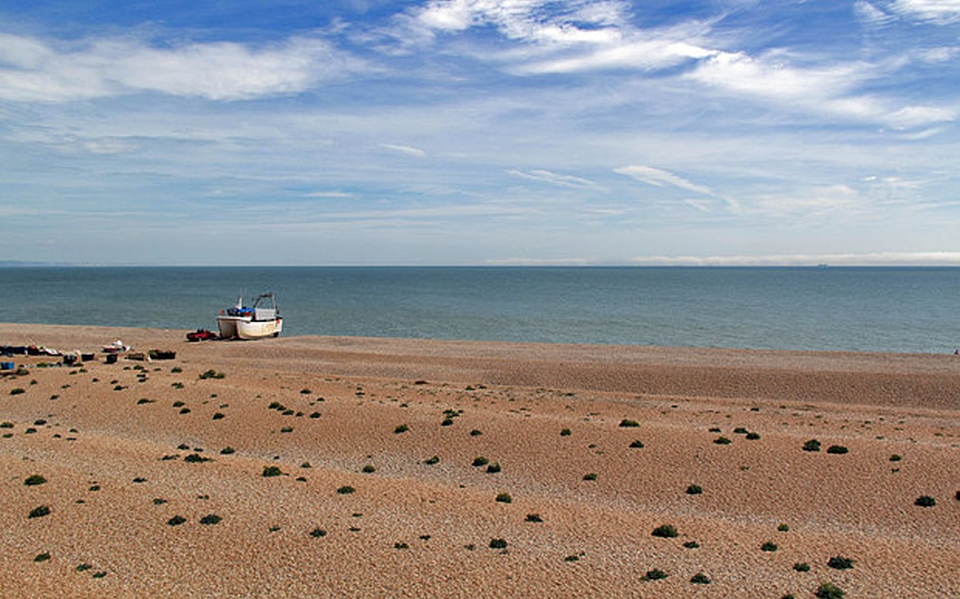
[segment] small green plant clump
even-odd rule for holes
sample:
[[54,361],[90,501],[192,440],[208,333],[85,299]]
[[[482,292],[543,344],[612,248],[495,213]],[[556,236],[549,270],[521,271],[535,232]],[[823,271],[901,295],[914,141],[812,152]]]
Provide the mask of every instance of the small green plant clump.
[[200,379],[221,379],[225,378],[225,374],[221,372],[216,371],[212,369],[210,369],[198,375]]
[[778,550],[778,546],[774,543],[770,542],[765,542],[761,547],[761,551],[768,552],[774,552]]
[[809,564],[804,562],[798,562],[793,565],[793,569],[798,572],[804,573],[809,572],[811,568]]
[[311,537],[316,538],[321,538],[327,535],[327,531],[321,528],[315,528],[309,533]]
[[690,582],[694,584],[710,584],[711,580],[704,573],[700,572],[695,575],[691,578]]
[[536,513],[532,513],[526,515],[525,521],[533,523],[542,523],[543,521],[542,517]]
[[25,389],[17,387],[12,389],[11,388],[10,395],[14,396],[15,395],[23,394],[26,392]]
[[282,475],[283,473],[278,466],[266,466],[263,468],[262,477],[273,477]]
[[38,474],[34,474],[26,478],[23,485],[30,486],[35,486],[43,484],[48,481],[43,476]]
[[683,544],[683,548],[684,547],[688,549],[695,549],[700,547],[699,543],[695,541],[688,541]]
[[752,431],[746,434],[745,438],[748,440],[758,440],[761,438],[760,434]]
[[779,524],[777,530],[780,532],[789,532],[790,528],[788,524],[784,523],[780,523],[782,524]]
[[647,581],[652,581],[664,579],[669,576],[663,571],[659,569],[652,569],[647,572],[640,580]]
[[435,455],[423,461],[424,465],[433,465],[438,464],[440,461],[440,457]]
[[810,452],[819,452],[821,448],[821,444],[817,439],[812,439],[805,442],[803,446],[803,451]]
[[47,516],[51,513],[51,509],[47,505],[42,505],[32,509],[29,513],[28,518],[35,518]]
[[567,428],[561,429],[560,436],[569,436],[572,434],[571,429]]
[[936,499],[930,496],[924,495],[917,498],[914,503],[916,506],[925,507],[934,507],[936,504]]
[[894,454],[890,456],[889,461],[892,462],[898,462],[902,460],[902,456],[898,454]]
[[214,525],[219,523],[222,519],[221,517],[215,514],[210,514],[203,517],[199,520],[200,524],[205,525]]
[[472,461],[472,466],[477,467],[481,467],[486,465],[490,462],[488,459],[482,456],[478,456]]
[[205,462],[212,461],[212,458],[203,457],[197,453],[191,453],[184,458],[184,461],[190,463],[200,463]]
[[181,516],[177,515],[167,520],[167,524],[171,526],[177,526],[182,524],[186,522],[186,518]]
[[366,473],[373,473],[377,470],[376,469],[373,465],[367,464],[361,469],[361,472]]
[[394,432],[396,434],[400,434],[409,431],[409,426],[406,424],[402,424],[395,427]]
[[507,540],[500,538],[492,538],[488,546],[492,549],[506,549],[508,546]]
[[635,440],[630,444],[629,448],[643,448],[644,444],[639,440]]
[[836,445],[831,445],[826,451],[826,453],[840,455],[848,453],[848,449],[844,446]]
[[583,476],[583,480],[586,481],[595,481],[599,478],[598,477],[597,473],[588,473]]
[[713,441],[715,444],[722,445],[732,444],[732,440],[724,436],[719,437]]
[[667,524],[659,526],[652,531],[652,536],[663,538],[674,538],[680,535],[677,530],[673,525]]
[[703,490],[701,486],[694,484],[690,484],[686,490],[686,494],[691,495],[697,495],[702,494]]
[[495,499],[496,502],[505,503],[512,503],[512,498],[509,493],[499,493]]
[[39,554],[34,557],[33,561],[39,563],[39,562],[43,562],[48,560],[52,557],[51,556],[49,552],[44,552]]
[[849,569],[853,568],[854,560],[852,559],[841,556],[834,556],[829,559],[827,564],[829,568],[838,569]]
[[845,592],[839,587],[830,582],[825,582],[820,585],[815,593],[815,597],[818,599],[841,599],[845,596]]
[[488,465],[486,469],[486,473],[493,474],[501,472],[501,466],[497,461]]
[[336,492],[341,495],[352,494],[357,490],[351,486],[346,485],[338,488]]
[[639,422],[629,419],[622,419],[619,424],[619,427],[626,428],[635,428],[640,426]]

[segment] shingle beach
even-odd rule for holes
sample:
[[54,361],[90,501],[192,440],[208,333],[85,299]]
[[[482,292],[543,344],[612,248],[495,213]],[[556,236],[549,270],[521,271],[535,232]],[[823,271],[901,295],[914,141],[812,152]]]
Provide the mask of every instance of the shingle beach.
[[[0,324],[0,343],[95,353],[94,359],[69,365],[50,355],[2,357],[17,367],[0,377],[0,597],[771,597],[812,597],[827,582],[853,597],[960,597],[960,356],[797,352],[311,337],[189,343],[179,330]],[[132,348],[108,365],[101,348],[117,339]],[[144,361],[126,359],[152,349],[175,350],[175,359]]]

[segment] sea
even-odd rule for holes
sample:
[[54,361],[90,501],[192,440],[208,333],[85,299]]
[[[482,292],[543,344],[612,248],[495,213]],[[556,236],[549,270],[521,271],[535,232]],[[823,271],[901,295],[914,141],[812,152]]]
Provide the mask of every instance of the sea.
[[284,336],[317,335],[689,347],[926,353],[953,353],[960,343],[960,267],[320,267],[108,267],[12,266],[0,268],[0,322],[217,330],[215,316],[242,296],[247,304],[262,292],[274,291],[284,319]]

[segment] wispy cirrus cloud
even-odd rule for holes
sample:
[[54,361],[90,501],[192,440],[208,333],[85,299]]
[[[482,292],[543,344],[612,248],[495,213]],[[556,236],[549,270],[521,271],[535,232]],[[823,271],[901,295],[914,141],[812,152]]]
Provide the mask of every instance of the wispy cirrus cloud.
[[535,181],[548,183],[553,185],[578,189],[585,189],[599,187],[596,183],[587,179],[569,175],[565,175],[542,169],[536,169],[528,171],[513,170],[508,171],[509,174],[526,179]]
[[365,69],[362,61],[338,51],[321,39],[294,37],[281,42],[259,46],[234,42],[195,42],[169,46],[151,45],[145,41],[125,38],[103,39],[94,38],[69,44],[53,44],[23,35],[0,34],[0,99],[17,102],[63,102],[145,92],[222,101],[242,100],[301,92],[328,78]]
[[390,150],[390,151],[413,157],[422,158],[426,156],[426,152],[422,149],[406,145],[385,143],[382,143],[378,145],[384,149]]
[[644,165],[631,165],[622,167],[615,168],[613,172],[630,177],[638,181],[659,187],[671,186],[706,195],[712,195],[712,191],[708,187],[696,184],[682,177],[676,175],[667,171]]

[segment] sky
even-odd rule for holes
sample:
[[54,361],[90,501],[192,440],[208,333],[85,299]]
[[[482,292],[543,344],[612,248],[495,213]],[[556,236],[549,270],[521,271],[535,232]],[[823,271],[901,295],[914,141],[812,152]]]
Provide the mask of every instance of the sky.
[[745,265],[859,264],[960,265],[960,0],[695,0],[690,2],[595,0],[229,0],[5,0],[0,5],[0,261],[164,265]]

